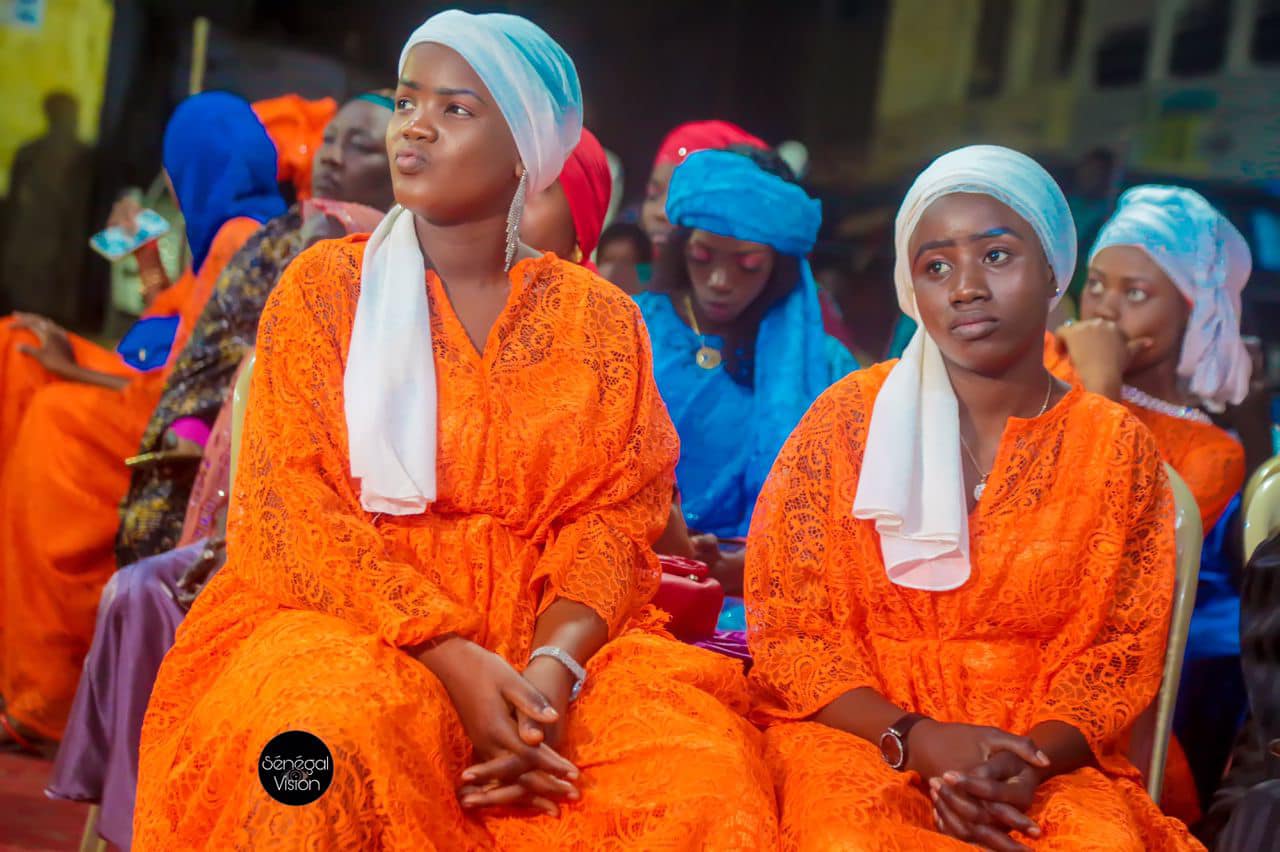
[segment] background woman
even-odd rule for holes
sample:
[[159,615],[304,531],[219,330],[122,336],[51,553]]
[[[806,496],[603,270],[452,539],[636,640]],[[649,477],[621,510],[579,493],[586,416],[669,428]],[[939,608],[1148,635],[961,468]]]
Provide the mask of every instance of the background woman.
[[669,185],[674,171],[690,154],[703,150],[722,150],[734,145],[738,145],[761,150],[768,150],[768,144],[733,123],[719,120],[687,122],[671,130],[660,145],[647,182],[640,221],[650,240],[655,254],[662,254],[674,226],[668,216],[667,202]]
[[[175,514],[172,545],[155,551],[165,539],[132,540],[132,549],[151,557],[122,564],[103,590],[93,637],[47,791],[51,797],[99,803],[98,835],[121,848],[130,848],[138,749],[144,712],[161,661],[195,595],[225,559],[225,520],[230,474],[231,388],[237,373],[223,370],[227,359],[252,352],[261,308],[284,267],[298,252],[335,229],[371,230],[391,205],[391,180],[384,139],[393,101],[389,95],[370,93],[346,103],[323,133],[324,141],[307,170],[324,196],[271,221],[245,245],[228,266],[179,361],[148,429],[187,417],[200,419],[217,399],[225,400],[203,442],[194,481],[162,475],[156,467],[150,479],[134,479],[150,486],[139,507],[127,499],[121,510],[124,528],[132,517],[151,515],[164,528]],[[186,504],[184,512],[168,508],[181,496]],[[372,227],[363,227],[369,213],[376,213]],[[365,204],[380,204],[381,213]]]
[[1009,149],[975,145],[940,157],[915,180],[897,216],[895,281],[901,309],[922,324],[902,358],[855,373],[822,396],[789,439],[760,498],[748,545],[747,596],[759,719],[768,724],[767,753],[781,802],[785,848],[989,849],[1168,849],[1196,847],[1181,823],[1161,815],[1140,786],[1140,773],[1118,752],[1120,734],[1157,694],[1175,574],[1172,499],[1154,439],[1124,408],[1054,379],[1041,356],[1048,312],[1075,267],[1075,235],[1065,197],[1037,163]]
[[[1204,798],[1217,786],[1245,704],[1239,659],[1239,598],[1233,577],[1239,573],[1219,544],[1230,531],[1216,528],[1245,481],[1245,451],[1237,439],[1212,423],[1206,412],[1241,403],[1249,390],[1251,359],[1240,337],[1241,295],[1251,272],[1251,253],[1239,231],[1198,193],[1182,187],[1148,185],[1127,190],[1091,250],[1080,303],[1081,321],[1063,327],[1047,341],[1046,362],[1061,376],[1125,405],[1154,435],[1162,457],[1178,471],[1197,499],[1207,539],[1188,645],[1177,729],[1181,737],[1171,753],[1163,807],[1190,823],[1199,817],[1199,797],[1186,759],[1190,757]],[[1133,757],[1139,766],[1149,751],[1154,714],[1148,714],[1135,730]]]
[[[159,293],[152,306],[171,305],[169,336],[155,342],[168,359],[140,349],[127,357],[147,369],[112,382],[53,381],[31,396],[0,479],[0,694],[4,702],[0,741],[31,749],[60,737],[92,631],[100,590],[117,566],[111,550],[118,524],[117,507],[127,488],[129,473],[122,461],[136,451],[148,419],[160,398],[167,371],[188,337],[225,264],[262,222],[285,211],[275,183],[275,148],[247,102],[227,93],[208,93],[188,99],[174,113],[164,135],[164,165],[185,221],[192,258],[192,269],[170,287],[156,256],[145,276]],[[55,375],[77,376],[82,370],[57,330],[47,329],[33,363]]]
[[612,194],[612,181],[605,152],[594,135],[584,127],[581,139],[566,162],[558,178],[549,188],[529,196],[521,222],[521,238],[526,244],[593,269],[591,257],[597,246]]
[[308,246],[325,237],[371,231],[393,202],[389,166],[384,139],[393,104],[389,93],[366,93],[346,103],[322,133],[322,142],[313,155],[314,165],[305,168],[309,188],[314,183],[316,200],[298,205],[268,222],[246,242],[221,275],[192,332],[190,339],[175,361],[136,453],[178,456],[174,461],[159,460],[133,469],[129,489],[121,505],[116,545],[117,564],[123,566],[175,548],[181,531],[194,468],[211,427],[227,397],[239,365],[254,346],[259,319],[267,299],[288,263]]
[[[746,696],[734,664],[642,629],[659,570],[648,544],[660,533],[670,502],[677,439],[656,388],[639,312],[621,292],[574,264],[518,244],[523,196],[549,187],[580,137],[581,99],[573,63],[545,33],[523,18],[447,11],[430,19],[405,45],[388,140],[397,204],[371,237],[321,243],[292,263],[264,312],[225,566],[200,595],[161,668],[143,729],[135,834],[138,848],[300,843],[348,848],[593,848],[617,841],[644,848],[766,848],[777,841],[771,801],[750,726],[732,711]],[[242,777],[275,736],[293,728],[322,739],[333,756],[332,786],[307,808],[282,805]]]
[[654,291],[637,295],[653,344],[657,383],[681,437],[681,457],[677,473],[688,528],[712,536],[699,551],[731,596],[741,594],[742,548],[721,552],[714,538],[745,537],[757,494],[783,442],[813,400],[834,381],[857,367],[847,350],[824,332],[816,290],[807,261],[821,222],[820,205],[790,179],[789,169],[776,157],[746,148],[733,151],[703,151],[691,155],[672,174],[667,213],[676,226],[657,270]]

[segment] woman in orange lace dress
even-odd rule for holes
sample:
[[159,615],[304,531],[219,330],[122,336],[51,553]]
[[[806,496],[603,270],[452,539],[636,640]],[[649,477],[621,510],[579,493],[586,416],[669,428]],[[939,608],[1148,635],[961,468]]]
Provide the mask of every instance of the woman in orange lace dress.
[[[246,101],[225,93],[209,93],[186,100],[166,127],[164,163],[185,220],[193,267],[170,287],[166,279],[155,284],[160,290],[144,323],[169,321],[169,339],[155,339],[168,361],[145,349],[126,352],[115,373],[96,373],[77,359],[82,350],[57,329],[36,324],[44,345],[28,354],[7,354],[5,379],[38,376],[19,421],[0,480],[0,702],[0,746],[42,751],[61,735],[92,634],[100,592],[116,567],[113,551],[118,505],[128,488],[129,472],[123,460],[136,453],[148,419],[159,400],[170,364],[174,362],[225,264],[262,222],[285,211],[275,181],[275,148]],[[20,331],[0,345],[18,345]]]
[[[516,238],[523,194],[548,187],[579,137],[581,101],[575,70],[559,46],[524,18],[447,11],[429,20],[406,44],[388,139],[398,204],[372,235],[318,244],[290,265],[263,315],[243,450],[228,525],[228,562],[197,599],[159,673],[142,733],[134,848],[535,849],[577,848],[766,849],[776,844],[776,817],[755,731],[735,710],[746,710],[746,685],[735,663],[661,635],[643,609],[660,579],[650,544],[667,520],[677,451],[675,432],[655,387],[640,313],[623,293],[575,264],[521,247]],[[332,754],[332,784],[310,805],[291,807],[273,799],[257,777],[260,757],[273,737],[292,728],[317,736]]]
[[[1245,482],[1245,451],[1235,437],[1213,424],[1203,409],[1221,411],[1225,404],[1239,404],[1248,390],[1251,362],[1240,338],[1241,294],[1251,272],[1251,255],[1246,242],[1233,225],[1196,192],[1180,187],[1147,185],[1130,189],[1120,198],[1115,215],[1104,225],[1091,251],[1081,303],[1081,320],[1046,338],[1046,363],[1058,376],[1122,403],[1152,431],[1162,456],[1187,483],[1199,506],[1205,536],[1209,535]],[[1200,767],[1205,795],[1215,787],[1231,740],[1208,729],[1234,725],[1233,715],[1242,712],[1243,692],[1238,683],[1238,596],[1228,578],[1215,576],[1207,559],[1188,642],[1188,659],[1212,668],[1191,671],[1190,695],[1196,693],[1195,678],[1208,678],[1217,684],[1224,725],[1213,717],[1180,719],[1180,731],[1191,736],[1187,744]],[[1199,795],[1186,754],[1176,739],[1171,749],[1162,807],[1190,824],[1200,817]],[[1155,712],[1149,712],[1136,724],[1131,754],[1140,766],[1149,751]]]
[[1181,823],[1161,815],[1141,787],[1139,772],[1116,751],[1119,732],[1155,695],[1160,678],[1174,575],[1173,503],[1158,452],[1148,432],[1120,406],[1054,380],[1041,361],[1046,315],[1074,266],[1075,233],[1063,193],[1034,161],[1007,149],[977,145],[944,155],[917,178],[898,215],[896,280],[901,308],[922,324],[901,359],[852,374],[818,400],[783,449],[757,506],[748,546],[747,603],[758,719],[768,725],[766,755],[779,793],[784,849],[964,849],[971,842],[993,850],[1048,849],[1132,850],[1197,848]]
[[1201,409],[1221,411],[1225,404],[1238,404],[1249,390],[1250,358],[1240,338],[1241,294],[1252,270],[1248,244],[1232,224],[1196,192],[1181,187],[1141,186],[1126,191],[1091,251],[1087,281],[1081,297],[1081,321],[1061,328],[1047,343],[1046,360],[1058,375],[1081,382],[1087,389],[1124,403],[1155,435],[1163,456],[1188,484],[1200,507],[1204,531],[1209,532],[1245,481],[1245,457],[1241,443],[1211,422]]

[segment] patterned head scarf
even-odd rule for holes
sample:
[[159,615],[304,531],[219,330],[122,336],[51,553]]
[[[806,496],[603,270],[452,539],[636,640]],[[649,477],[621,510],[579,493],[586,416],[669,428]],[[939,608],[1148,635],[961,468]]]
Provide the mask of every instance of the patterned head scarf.
[[1252,361],[1240,337],[1241,296],[1252,269],[1251,253],[1242,233],[1201,195],[1184,187],[1147,185],[1131,188],[1120,197],[1116,212],[1101,230],[1090,254],[1090,262],[1102,249],[1120,244],[1142,248],[1165,273],[1192,306],[1179,360],[1178,374],[1189,382],[1189,390],[1212,410],[1221,411],[1225,404],[1238,404],[1248,392]]

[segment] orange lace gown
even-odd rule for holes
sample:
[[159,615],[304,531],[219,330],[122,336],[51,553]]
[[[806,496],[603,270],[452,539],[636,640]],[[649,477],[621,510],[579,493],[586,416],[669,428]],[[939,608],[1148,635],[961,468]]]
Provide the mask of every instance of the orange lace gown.
[[1173,500],[1150,434],[1119,406],[1076,388],[1038,419],[1009,421],[983,499],[970,518],[972,576],[961,589],[940,593],[908,589],[889,582],[873,524],[851,516],[874,400],[893,361],[852,374],[819,398],[783,449],[757,505],[747,550],[746,591],[757,718],[768,727],[765,752],[779,795],[784,849],[970,849],[934,831],[930,801],[916,774],[889,770],[873,743],[806,719],[850,689],[871,686],[897,705],[942,720],[995,726],[1023,735],[1042,720],[1064,720],[1085,733],[1101,765],[1055,778],[1042,785],[1030,814],[1045,831],[1040,841],[1017,837],[1033,849],[1124,850],[1199,848],[1181,823],[1162,815],[1140,786],[1140,773],[1117,752],[1118,733],[1154,698],[1160,680],[1174,578]]
[[[1234,496],[1243,488],[1245,477],[1245,457],[1242,445],[1228,433],[1214,425],[1187,420],[1124,402],[1124,406],[1148,428],[1154,437],[1162,458],[1178,472],[1196,500],[1206,536],[1218,521]],[[1177,738],[1173,737],[1170,744],[1161,805],[1165,811],[1189,824],[1197,822],[1202,814],[1197,787],[1188,759]],[[1046,334],[1045,361],[1047,368],[1064,381],[1077,385],[1080,381],[1064,349],[1052,334]]]
[[[30,335],[6,322],[0,336],[0,352],[5,352],[2,398],[13,388],[25,388],[26,405],[14,413],[17,423],[0,483],[0,691],[10,716],[31,732],[48,739],[60,739],[91,640],[101,590],[116,568],[113,545],[118,523],[117,507],[128,487],[129,473],[122,460],[136,453],[147,422],[160,397],[167,369],[135,372],[112,352],[72,339],[81,363],[133,378],[122,391],[53,379],[33,360],[13,349]],[[222,226],[198,275],[187,272],[155,300],[150,315],[179,313],[181,321],[169,361],[173,363],[224,266],[260,224],[249,218],[236,218]]]
[[[668,512],[679,443],[654,383],[647,336],[635,304],[601,278],[551,255],[514,266],[511,295],[479,354],[457,319],[436,276],[427,276],[439,399],[438,500],[421,516],[369,515],[362,510],[349,471],[342,387],[366,236],[320,243],[291,263],[263,315],[243,449],[229,521],[229,560],[195,603],[159,673],[143,729],[134,838],[135,849],[215,848],[408,849],[767,849],[777,845],[775,808],[757,732],[744,718],[748,691],[738,663],[676,641],[655,629],[645,605],[658,586],[660,568],[648,544],[661,532]],[[563,752],[583,770],[583,797],[553,818],[504,810],[464,815],[454,793],[460,773],[472,760],[470,744],[442,684],[402,649],[450,631],[469,638],[520,667],[529,658],[536,615],[558,596],[588,604],[609,623],[612,639],[589,663],[587,685],[570,710]],[[276,733],[304,729],[322,738],[334,755],[333,785],[309,807],[287,807],[266,796],[254,769],[264,746]]]

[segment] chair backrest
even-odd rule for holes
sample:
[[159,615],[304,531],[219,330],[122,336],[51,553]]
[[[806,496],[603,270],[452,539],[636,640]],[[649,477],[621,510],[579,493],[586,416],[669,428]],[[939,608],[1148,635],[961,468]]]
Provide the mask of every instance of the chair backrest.
[[1241,508],[1243,513],[1247,513],[1252,498],[1263,481],[1280,471],[1280,455],[1276,455],[1263,462],[1251,475],[1244,489]]
[[256,359],[256,354],[250,354],[233,387],[232,410],[230,476],[231,491],[234,492],[234,484],[240,452],[246,411],[252,375]]
[[1168,641],[1160,689],[1158,693],[1151,762],[1147,776],[1148,793],[1158,804],[1162,793],[1164,773],[1172,730],[1173,714],[1182,671],[1184,654],[1196,595],[1203,539],[1203,528],[1198,506],[1192,493],[1181,477],[1166,463],[1166,467],[1176,506],[1176,576]]
[[1245,511],[1243,528],[1244,542],[1244,559],[1246,564],[1258,546],[1280,528],[1280,468],[1258,483]]

